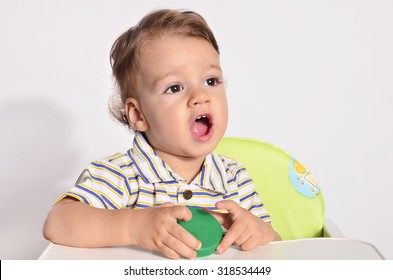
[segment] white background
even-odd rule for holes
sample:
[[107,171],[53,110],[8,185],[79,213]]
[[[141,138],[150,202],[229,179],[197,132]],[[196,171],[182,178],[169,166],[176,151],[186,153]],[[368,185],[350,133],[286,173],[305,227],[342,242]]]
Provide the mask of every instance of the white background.
[[36,259],[47,244],[41,233],[43,221],[53,202],[73,185],[83,168],[91,161],[130,148],[131,134],[109,118],[107,102],[114,89],[109,60],[110,47],[117,37],[152,9],[165,7],[194,9],[205,17],[215,34],[221,49],[222,66],[228,83],[227,91],[230,109],[230,123],[226,135],[257,138],[270,142],[286,150],[307,166],[319,183],[326,201],[326,216],[332,219],[347,237],[365,240],[375,244],[386,258],[393,259],[393,233],[391,204],[393,200],[392,168],[393,164],[393,88],[392,84],[393,46],[393,2],[386,0],[362,1],[356,0],[338,1],[292,0],[262,1],[129,1],[76,1],[22,1],[0,0],[0,189],[0,259]]

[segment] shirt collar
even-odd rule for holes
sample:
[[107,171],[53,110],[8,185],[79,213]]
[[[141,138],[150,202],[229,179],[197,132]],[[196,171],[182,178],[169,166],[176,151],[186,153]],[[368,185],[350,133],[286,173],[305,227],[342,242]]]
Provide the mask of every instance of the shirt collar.
[[[127,152],[129,156],[133,161],[142,179],[147,183],[166,183],[186,181],[178,175],[158,156],[154,150],[148,143],[139,131],[135,135],[132,148]],[[224,194],[227,194],[226,168],[220,157],[217,154],[213,153],[206,156],[206,157],[201,171],[193,181],[192,183],[196,184],[205,189]]]
[[140,132],[136,132],[133,142],[133,147],[127,152],[129,156],[133,161],[142,179],[147,183],[161,183],[168,182],[181,181],[182,179],[177,176],[165,162],[161,159],[159,157],[154,150],[148,143]]
[[205,161],[200,173],[198,175],[194,180],[193,183],[198,185],[206,189],[223,194],[227,194],[228,192],[226,176],[226,168],[222,160],[215,152],[206,156]]

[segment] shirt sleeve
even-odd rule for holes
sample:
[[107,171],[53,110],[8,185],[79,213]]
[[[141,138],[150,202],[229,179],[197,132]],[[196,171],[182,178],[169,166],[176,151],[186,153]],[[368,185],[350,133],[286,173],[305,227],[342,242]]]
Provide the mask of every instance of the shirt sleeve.
[[266,222],[271,222],[271,218],[263,203],[261,198],[258,193],[256,189],[253,181],[248,172],[244,166],[237,162],[237,166],[235,170],[236,177],[234,175],[235,183],[237,184],[237,188],[239,197],[239,205],[253,214]]
[[67,196],[72,197],[93,207],[105,209],[124,209],[129,202],[129,195],[131,192],[127,176],[121,168],[111,162],[102,160],[93,162],[87,166],[87,168],[82,172],[74,186],[65,194],[61,197],[58,201]]

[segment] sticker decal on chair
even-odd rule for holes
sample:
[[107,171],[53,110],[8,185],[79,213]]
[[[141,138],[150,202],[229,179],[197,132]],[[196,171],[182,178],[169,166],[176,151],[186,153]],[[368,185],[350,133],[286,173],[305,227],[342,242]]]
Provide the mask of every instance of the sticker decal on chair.
[[308,172],[304,166],[294,159],[292,159],[290,163],[289,172],[289,177],[292,184],[296,190],[298,192],[304,196],[310,198],[315,198],[320,192],[319,186],[317,184],[312,175]]

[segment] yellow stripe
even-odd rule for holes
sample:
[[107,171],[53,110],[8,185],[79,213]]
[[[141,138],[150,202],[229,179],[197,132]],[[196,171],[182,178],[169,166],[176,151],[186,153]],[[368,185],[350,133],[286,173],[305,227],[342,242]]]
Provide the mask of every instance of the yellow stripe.
[[84,203],[85,202],[81,199],[80,195],[81,197],[82,196],[88,200],[89,205],[93,206],[93,204],[91,200],[89,199],[90,198],[79,194],[80,196],[74,195],[76,194],[68,193],[68,192],[64,194],[59,198],[55,201],[54,205],[58,203],[63,199],[67,197],[72,197]]
[[[138,182],[139,180],[135,178],[136,179],[131,179],[127,178],[129,183],[134,183]],[[133,186],[131,186],[131,184],[129,184],[130,186],[131,189]]]
[[[239,166],[239,167],[235,169],[235,170],[231,172],[232,174],[232,176],[231,177],[227,179],[228,181],[234,179],[235,177],[235,175],[239,169],[243,168],[243,166]],[[242,171],[237,174],[237,178],[239,178],[242,174],[246,172],[246,170],[244,170]]]
[[169,202],[173,202],[171,203],[177,204],[177,201],[170,199],[169,201],[157,200],[155,201],[155,205],[158,205],[163,204]]
[[[245,184],[240,187],[237,188],[238,192],[239,191],[251,185],[253,185],[253,181],[251,181]],[[250,178],[245,178],[247,179],[240,181],[242,182],[238,182],[238,185],[245,181],[249,179]],[[254,191],[255,190],[256,192],[255,188],[251,188],[251,190],[247,193],[250,193]],[[248,195],[246,194],[241,197]]]
[[[180,205],[182,205],[195,206],[200,207],[204,208],[203,207],[207,208],[208,207],[215,207],[215,203],[194,203],[190,202],[188,203],[188,202]],[[219,210],[222,211],[224,210]]]
[[205,187],[208,186],[209,182],[210,174],[208,174],[209,169],[206,167],[205,170],[204,178],[204,182],[203,183]]
[[[150,163],[149,164],[148,160],[141,162],[138,162],[140,166],[146,166],[150,169],[151,173],[156,179],[160,181],[160,178],[157,177]],[[144,150],[143,148],[144,148],[139,138],[137,136],[136,140],[141,148],[146,154],[146,155],[150,160],[150,161],[154,163],[154,160],[149,156],[149,152]],[[143,159],[144,157],[145,159],[145,155],[143,155],[141,151],[137,148],[136,149]],[[148,179],[150,179],[149,177]],[[151,154],[151,151],[150,152]]]
[[[102,167],[98,167],[98,166],[91,165],[92,169],[95,169],[104,171],[108,173],[122,181],[124,180],[124,178],[116,174],[109,170]],[[121,169],[117,166],[115,166],[117,168],[113,168],[115,167],[111,165],[109,165],[104,162],[98,162],[96,163],[101,164],[111,169],[114,169],[120,173],[123,173]],[[127,178],[127,177],[125,174],[124,176]],[[96,174],[95,172],[94,174]],[[118,168],[120,169],[117,169]]]
[[138,203],[139,203],[142,197],[147,198],[155,198],[155,196],[150,194],[142,193],[144,192],[139,192],[139,196]]
[[[123,155],[122,156],[115,159],[113,159],[112,163],[119,167],[120,169],[121,167],[119,166],[124,165],[130,165],[130,163],[132,167],[132,160],[125,160],[130,157],[127,157],[129,156]],[[128,169],[131,167],[124,167]]]
[[123,153],[117,152],[119,153],[116,153],[110,156],[106,157],[103,158],[109,161],[115,161],[125,156]]
[[155,206],[153,201],[151,202],[146,202],[138,200],[138,201],[139,202],[135,203],[135,209],[140,209],[142,208],[137,208],[137,205],[136,205],[137,203],[142,205],[148,206],[150,207]]
[[[148,155],[155,168],[155,169],[159,175],[162,179],[166,177],[167,176],[169,176],[168,165],[165,166],[165,169],[167,173],[164,177],[160,171],[161,167],[160,169],[156,164],[156,160],[155,160],[151,157],[150,156],[150,155],[154,155],[154,151],[152,147],[150,145],[149,149],[150,147],[150,153]],[[164,167],[161,163],[160,161],[160,166],[163,167]]]
[[[161,179],[157,177],[150,164],[147,160],[142,161],[144,162],[139,162],[137,158],[135,158],[135,160],[139,166],[147,167],[145,166],[147,166],[150,171],[152,176],[159,181],[161,181]],[[136,149],[142,158],[146,158],[145,157],[139,149]],[[147,157],[151,160],[150,156],[148,154]],[[137,140],[139,142],[140,142],[138,138]],[[146,178],[149,179],[150,181],[150,178]],[[151,161],[154,162],[154,160]],[[140,145],[142,146],[141,143]]]
[[[103,192],[98,190],[99,189],[92,188],[89,186],[83,183],[81,184],[80,185],[84,187],[101,196],[104,196],[115,205],[118,209],[122,208]],[[101,204],[103,209],[104,208],[105,208],[101,201],[99,200],[98,200]],[[96,182],[101,184],[102,185],[103,183],[96,181]],[[118,197],[122,198],[121,196]]]
[[[103,186],[108,190],[120,198],[124,197],[118,193],[104,183],[99,181],[92,178],[90,179],[93,181],[95,182],[93,183],[99,184]],[[109,182],[111,184],[124,194],[124,190],[123,188],[119,188],[119,186],[107,178],[101,176],[93,173],[91,174],[94,175],[94,176],[104,180],[105,181]]]
[[[76,194],[68,193],[67,193],[65,194],[59,199],[58,200],[56,203],[57,203],[62,199],[68,196],[77,199],[77,200],[82,202],[85,203],[82,199],[83,198],[79,197],[82,196],[86,199],[87,199],[88,203],[90,206],[94,206],[94,205],[90,199],[90,198],[80,194],[79,195],[81,196],[74,195]],[[70,191],[72,191],[71,189]]]
[[[214,197],[207,195],[199,194],[195,194],[194,193],[193,198],[202,199],[213,201],[218,201],[224,199],[221,197]],[[231,198],[232,200],[232,197]]]

